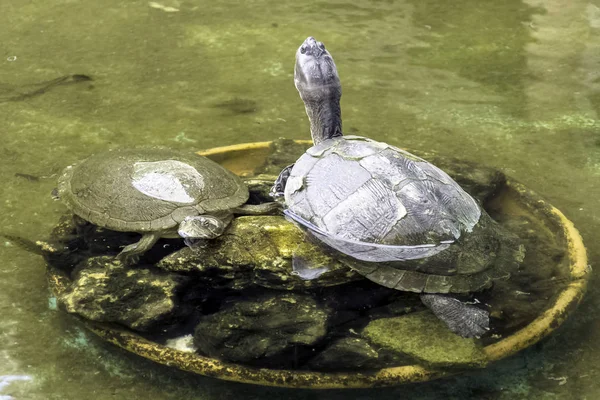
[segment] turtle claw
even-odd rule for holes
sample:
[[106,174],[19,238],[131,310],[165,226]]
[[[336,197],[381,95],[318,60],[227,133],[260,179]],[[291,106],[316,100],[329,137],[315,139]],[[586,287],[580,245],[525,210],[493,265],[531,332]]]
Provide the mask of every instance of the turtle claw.
[[276,200],[280,199],[280,198],[284,197],[284,190],[285,186],[281,183],[279,177],[275,182],[273,186],[271,188],[269,192],[269,196]]
[[281,172],[278,177],[275,181],[269,193],[270,196],[276,199],[280,198],[284,196],[285,187],[288,179],[291,173],[291,171],[295,164],[291,164],[284,168]]
[[270,196],[276,200],[281,198],[284,197],[284,192],[282,191],[277,191],[274,185],[273,187],[269,193]]
[[139,262],[140,256],[144,254],[147,251],[159,240],[160,236],[160,232],[151,232],[143,235],[141,239],[137,242],[128,245],[124,247],[120,253],[116,256],[119,261],[128,266],[137,264]]
[[139,262],[140,256],[139,254],[132,254],[128,252],[125,252],[125,249],[115,257],[120,262],[125,266],[131,266],[136,264]]
[[453,297],[439,294],[422,294],[421,299],[426,306],[455,333],[465,338],[480,337],[489,331],[489,312],[469,304],[464,303]]

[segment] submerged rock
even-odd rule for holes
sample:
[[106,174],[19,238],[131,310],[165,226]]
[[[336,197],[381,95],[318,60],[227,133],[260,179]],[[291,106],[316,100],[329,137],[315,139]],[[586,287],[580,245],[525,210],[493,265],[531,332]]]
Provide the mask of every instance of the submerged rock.
[[95,257],[89,259],[73,273],[73,282],[66,292],[58,299],[60,304],[70,313],[74,313],[92,321],[105,322],[115,322],[137,331],[148,331],[159,325],[163,327],[184,316],[187,311],[186,307],[178,303],[178,292],[186,282],[186,278],[173,274],[168,274],[154,269],[140,268],[133,269],[125,267],[119,262],[114,262],[112,257]]
[[375,348],[362,338],[351,338],[350,337],[340,339],[334,342],[313,359],[309,361],[308,365],[311,369],[322,370],[349,370],[365,368],[365,364],[369,364],[378,359],[379,355]]
[[[70,213],[62,216],[46,241],[36,241],[37,247],[47,261],[52,267],[69,274],[77,266],[86,259],[99,256],[117,255],[124,246],[138,241],[142,236],[138,233],[113,231],[93,225]],[[179,239],[161,239],[160,244],[155,246],[140,258],[140,263],[150,265],[155,263],[167,254],[184,246],[183,242]]]
[[322,307],[310,296],[291,293],[264,295],[245,301],[237,301],[229,307],[203,318],[195,329],[194,342],[201,353],[221,359],[236,362],[249,362],[278,355],[297,346],[313,346],[325,337],[329,310]]
[[36,242],[48,264],[65,272],[69,273],[72,269],[86,258],[86,254],[82,254],[79,250],[83,245],[83,238],[77,234],[76,229],[72,214],[68,214],[62,216],[57,224],[52,231],[50,237],[45,241],[38,241]]
[[501,190],[506,183],[506,176],[500,171],[494,168],[484,166],[470,161],[458,159],[422,152],[415,152],[415,154],[424,158],[444,171],[462,187],[467,192],[473,197],[483,204]]
[[346,337],[333,342],[315,357],[308,362],[309,369],[328,371],[346,371],[372,369],[378,369],[391,366],[397,366],[409,364],[410,358],[391,352],[381,348],[376,348],[363,338],[355,337]]
[[184,248],[162,259],[156,266],[166,271],[191,274],[208,282],[213,282],[217,287],[225,286],[235,289],[243,289],[252,284],[274,289],[292,290],[337,285],[359,279],[364,279],[360,275],[322,252],[319,247],[305,241],[305,234],[293,224],[278,216],[243,216],[235,219],[225,233],[219,237],[191,248]]
[[496,283],[492,292],[480,299],[490,306],[491,314],[494,319],[492,326],[492,332],[497,335],[505,335],[523,327],[547,309],[550,301],[558,292],[564,290],[571,280],[569,276],[569,260],[564,248],[560,243],[564,239],[559,235],[541,235],[539,233],[549,228],[527,215],[520,215],[500,222],[506,227],[520,237],[527,250],[523,264],[523,268],[512,274],[509,280]]
[[482,348],[476,339],[468,339],[460,337],[452,332],[436,317],[427,310],[398,317],[377,319],[368,324],[362,333],[372,344],[400,354],[405,354],[428,366],[439,367],[484,367],[488,361]]

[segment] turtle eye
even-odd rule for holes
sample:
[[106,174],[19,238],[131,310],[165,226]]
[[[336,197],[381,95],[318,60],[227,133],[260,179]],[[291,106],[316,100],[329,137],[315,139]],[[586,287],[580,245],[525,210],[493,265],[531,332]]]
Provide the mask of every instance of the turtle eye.
[[305,46],[301,46],[300,49],[301,54],[305,54],[306,52],[306,48]]

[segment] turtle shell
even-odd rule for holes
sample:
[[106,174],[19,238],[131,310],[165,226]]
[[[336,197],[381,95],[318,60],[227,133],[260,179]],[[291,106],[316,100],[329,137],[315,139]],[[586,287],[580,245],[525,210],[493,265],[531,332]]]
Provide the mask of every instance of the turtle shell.
[[493,279],[508,276],[505,269],[494,270],[499,255],[509,260],[503,264],[513,267],[519,245],[502,247],[504,239],[502,230],[480,207],[477,202],[443,171],[417,156],[387,144],[360,137],[345,136],[327,140],[307,150],[294,165],[285,187],[286,214],[306,228],[323,243],[338,251],[341,258],[368,278],[382,285],[402,290],[435,293],[462,293],[477,290],[490,285]]
[[75,214],[92,223],[112,230],[138,232],[149,232],[169,229],[178,225],[185,217],[230,210],[245,203],[248,198],[248,190],[239,177],[208,158],[191,153],[165,149],[128,149],[110,151],[97,154],[75,165],[67,167],[59,179],[58,186],[59,197]]

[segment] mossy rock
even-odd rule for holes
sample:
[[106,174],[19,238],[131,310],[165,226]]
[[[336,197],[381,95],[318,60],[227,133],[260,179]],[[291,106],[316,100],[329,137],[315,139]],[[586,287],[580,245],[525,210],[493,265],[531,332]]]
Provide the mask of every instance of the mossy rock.
[[377,319],[373,321],[366,326],[362,333],[371,343],[397,353],[407,355],[415,359],[420,363],[433,367],[483,367],[487,365],[488,361],[481,345],[476,339],[468,339],[460,337],[449,330],[438,318],[428,311],[424,311],[398,317]]
[[239,299],[221,311],[204,317],[196,327],[194,334],[194,343],[201,353],[224,360],[238,362],[252,362],[257,360],[271,358],[299,346],[314,346],[325,337],[327,330],[327,322],[330,311],[320,305],[310,296],[291,293],[284,294],[266,294],[249,300]]
[[164,258],[156,266],[166,271],[191,274],[206,281],[218,281],[221,286],[227,281],[230,288],[243,289],[252,284],[273,289],[294,290],[337,285],[357,280],[363,279],[359,274],[322,252],[319,247],[306,241],[304,232],[280,216],[243,216],[235,219],[223,235],[194,248],[184,248]]
[[409,357],[372,345],[366,340],[360,337],[346,337],[334,341],[316,356],[307,363],[310,369],[321,371],[356,371],[373,370],[393,366],[408,365],[411,360]]
[[189,310],[179,302],[178,293],[187,281],[187,278],[172,274],[167,274],[154,269],[142,268],[130,269],[117,262],[111,257],[95,257],[89,259],[74,272],[73,280],[67,291],[58,298],[59,303],[67,312],[76,314],[86,319],[99,322],[111,322],[120,324],[137,331],[149,331],[160,325],[163,328],[185,316]]

